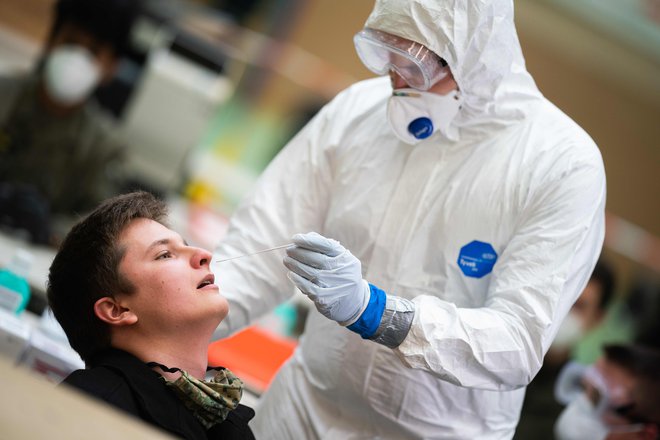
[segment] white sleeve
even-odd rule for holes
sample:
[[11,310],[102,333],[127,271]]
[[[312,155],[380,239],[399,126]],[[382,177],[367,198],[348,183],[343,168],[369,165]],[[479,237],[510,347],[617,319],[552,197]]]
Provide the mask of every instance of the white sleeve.
[[[231,218],[227,234],[215,249],[214,259],[222,259],[288,243],[294,234],[315,231],[321,231],[327,208],[332,171],[329,157],[332,149],[328,144],[326,133],[333,106],[328,104],[292,139],[270,164],[257,181],[253,190],[241,203]],[[247,325],[293,295],[296,289],[286,276],[286,268],[282,265],[283,251],[276,251],[220,263],[214,267],[221,293],[229,300],[229,314],[215,332],[214,339],[225,337]]]
[[526,386],[540,369],[544,356],[562,320],[585,286],[599,256],[604,237],[605,177],[601,162],[577,166],[543,187],[520,219],[514,236],[503,251],[493,270],[486,303],[480,308],[462,308],[436,297],[425,295],[414,298],[415,315],[408,335],[395,351],[407,366],[427,370],[456,385],[494,390],[510,389]]

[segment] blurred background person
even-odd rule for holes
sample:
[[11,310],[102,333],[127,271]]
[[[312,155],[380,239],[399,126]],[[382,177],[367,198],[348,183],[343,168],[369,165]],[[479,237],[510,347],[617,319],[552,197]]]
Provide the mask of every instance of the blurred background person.
[[95,102],[94,92],[113,77],[120,58],[128,47],[130,31],[140,7],[137,0],[107,0],[100,2],[81,0],[59,0],[55,5],[51,30],[41,56],[33,70],[27,73],[6,75],[0,79],[0,218],[7,226],[28,230],[32,241],[44,243],[50,240],[50,214],[70,215],[89,209],[106,197],[116,192],[119,182],[122,147],[111,138],[112,122]]
[[597,263],[586,286],[564,320],[544,359],[543,365],[528,387],[519,423],[514,438],[522,440],[528,438],[553,439],[552,428],[563,407],[555,398],[553,389],[559,372],[566,363],[572,360],[587,365],[594,363],[601,354],[604,344],[629,341],[633,338],[632,323],[629,315],[622,310],[622,301],[615,297],[615,291],[617,280],[614,270],[602,257]]
[[621,311],[622,305],[620,299],[615,296],[615,289],[617,280],[613,269],[610,264],[601,258],[596,265],[587,285],[563,322],[558,333],[547,354],[544,363],[549,366],[561,366],[570,359],[575,360],[583,364],[591,364],[601,355],[603,345],[607,343],[626,342],[632,339],[633,331],[629,316]]
[[557,399],[567,405],[557,420],[554,429],[557,440],[655,440],[660,438],[660,351],[656,348],[634,344],[627,345],[609,345],[605,347],[603,355],[592,365],[587,367],[574,363],[568,364],[559,377],[557,385]]

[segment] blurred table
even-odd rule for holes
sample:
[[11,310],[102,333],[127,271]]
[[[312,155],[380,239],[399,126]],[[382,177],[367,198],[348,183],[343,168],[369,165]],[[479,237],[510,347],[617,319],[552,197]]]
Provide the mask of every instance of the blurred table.
[[55,386],[51,383],[20,368],[13,366],[0,355],[0,386],[4,397],[0,401],[0,439],[65,439],[69,440],[94,438],[99,440],[104,439],[167,439],[173,437],[150,426],[111,407],[69,388]]

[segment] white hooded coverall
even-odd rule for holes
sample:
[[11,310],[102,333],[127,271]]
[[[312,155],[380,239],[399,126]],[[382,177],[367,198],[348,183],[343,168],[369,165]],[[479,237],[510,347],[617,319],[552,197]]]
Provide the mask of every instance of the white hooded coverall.
[[[392,90],[387,77],[363,81],[340,93],[301,130],[272,162],[232,218],[228,234],[216,251],[217,258],[229,257],[285,243],[296,233],[312,231],[336,239],[362,261],[363,277],[389,294],[413,300],[416,312],[409,334],[395,350],[358,336],[311,309],[300,345],[263,397],[252,426],[258,439],[510,439],[514,434],[527,385],[536,374],[561,321],[586,284],[600,252],[604,234],[605,176],[600,152],[590,137],[575,123],[540,94],[526,68],[514,27],[512,1],[378,0],[365,25],[425,44],[448,62],[465,101],[452,125],[455,141],[437,133],[413,146],[400,141],[387,123],[386,108]],[[216,332],[216,338],[239,329],[295,294],[279,253],[271,253],[224,263],[218,274],[221,291],[230,301],[230,314]],[[477,277],[465,275],[458,263],[463,248],[475,240],[489,244],[498,256],[492,271]]]

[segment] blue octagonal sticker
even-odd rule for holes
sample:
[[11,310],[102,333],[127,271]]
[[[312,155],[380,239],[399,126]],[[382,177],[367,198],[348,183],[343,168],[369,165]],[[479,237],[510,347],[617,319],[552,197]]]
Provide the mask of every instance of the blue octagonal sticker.
[[467,276],[476,278],[480,278],[491,272],[498,257],[497,253],[489,243],[474,240],[461,248],[457,263],[462,272]]

